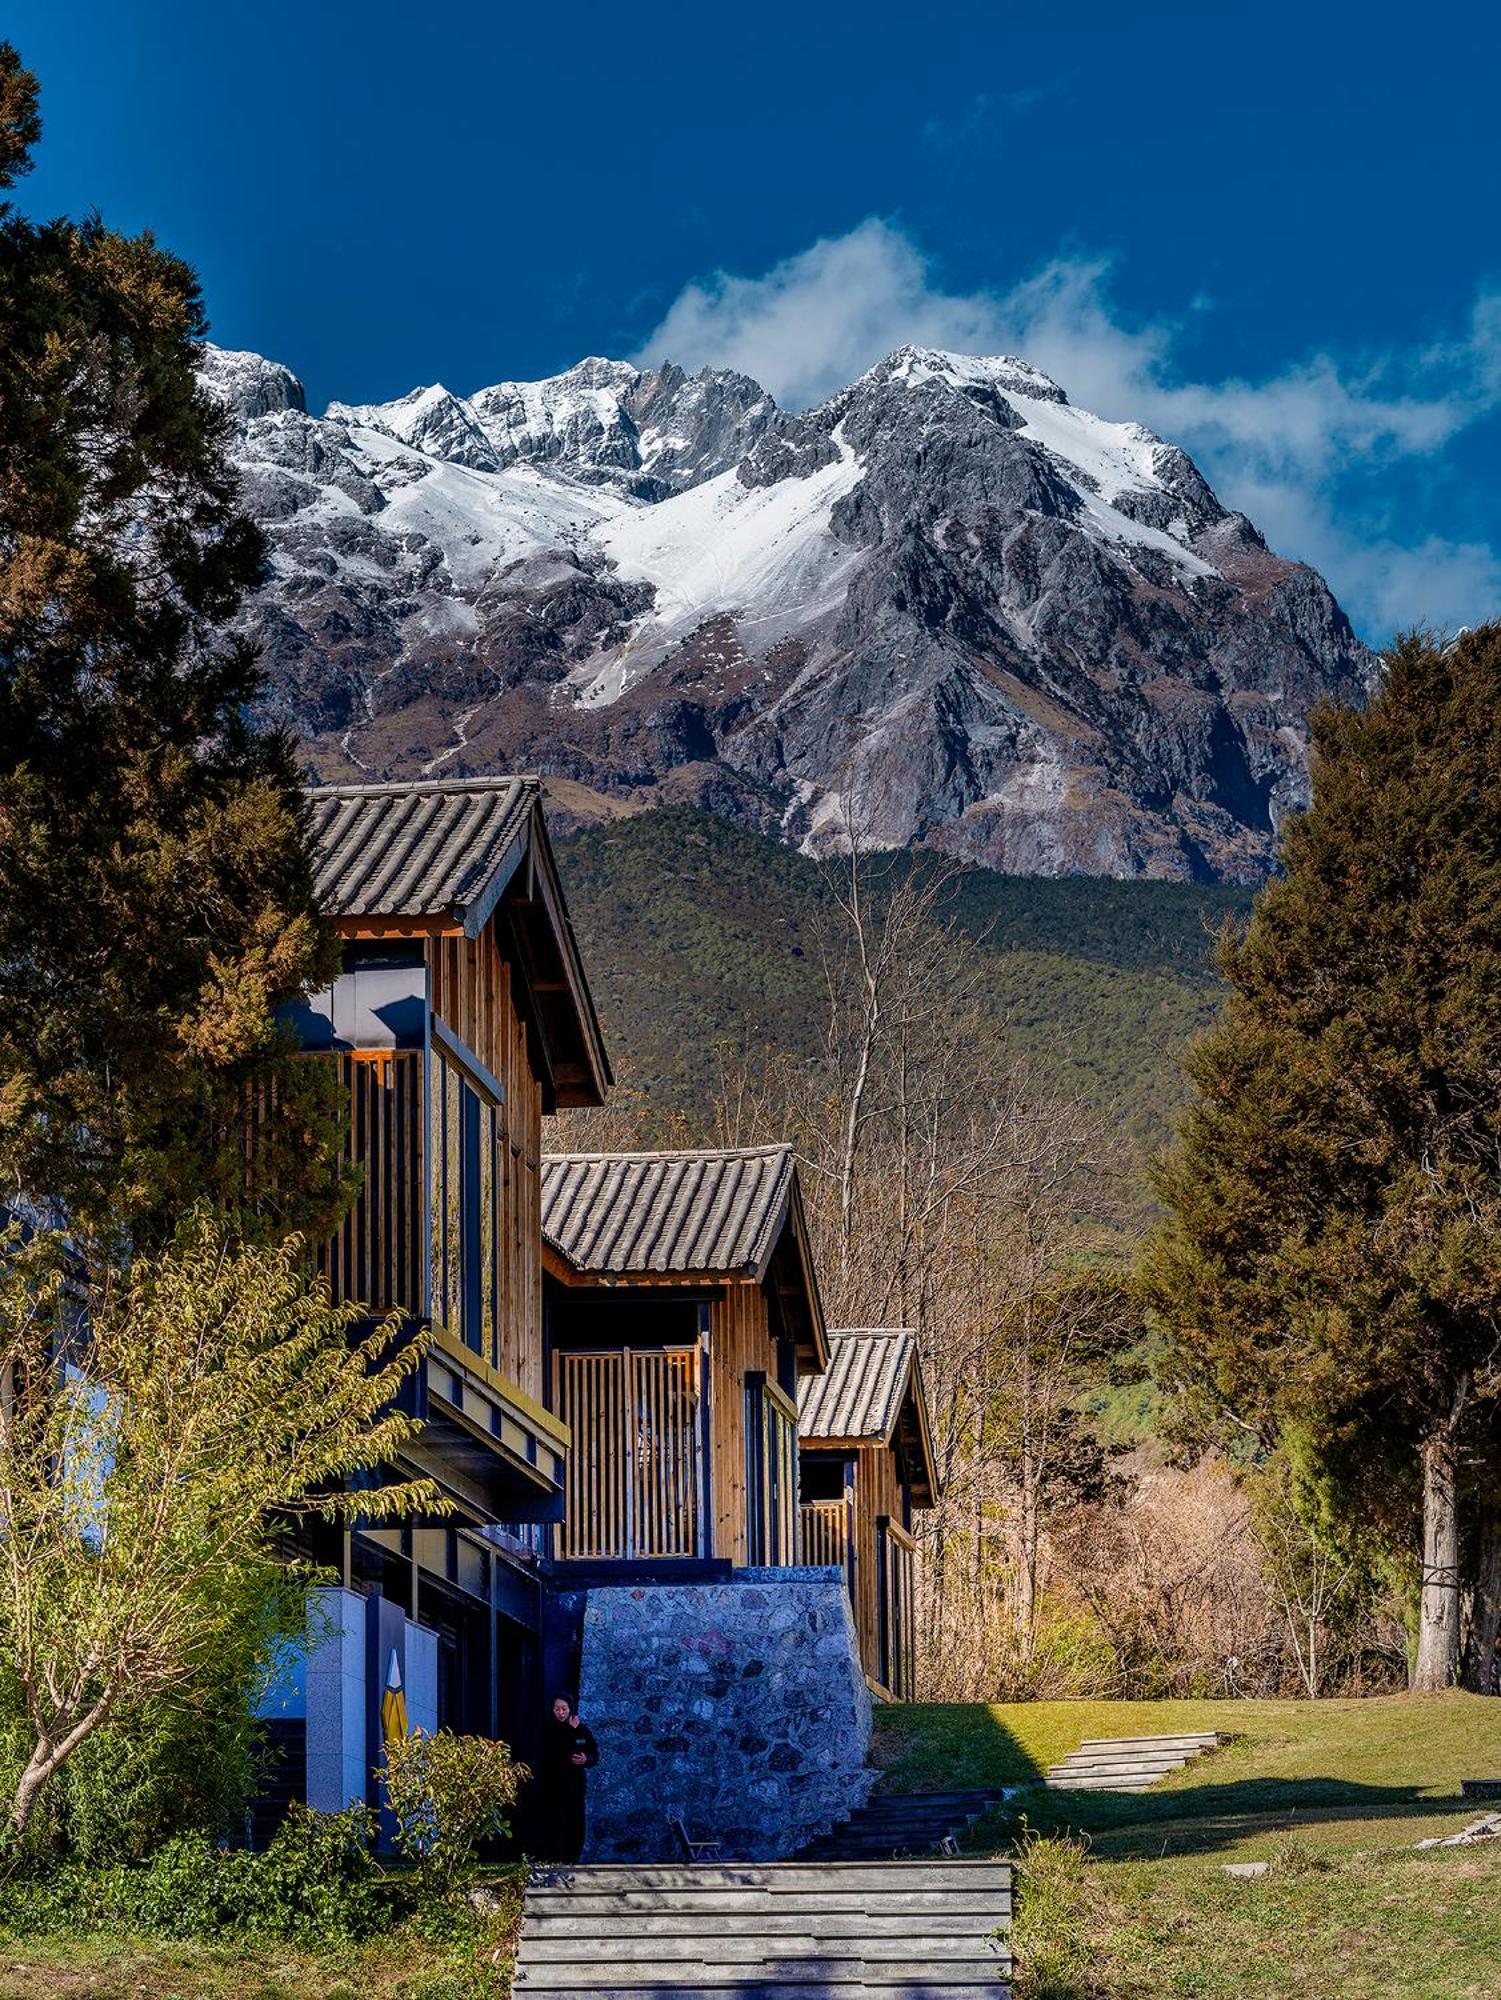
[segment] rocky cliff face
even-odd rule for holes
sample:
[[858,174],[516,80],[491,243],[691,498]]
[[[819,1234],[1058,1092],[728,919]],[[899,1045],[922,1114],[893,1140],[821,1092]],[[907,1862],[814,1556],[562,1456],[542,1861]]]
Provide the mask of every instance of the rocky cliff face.
[[874,844],[924,842],[1004,870],[1251,881],[1266,873],[1279,818],[1306,798],[1307,711],[1319,697],[1361,700],[1374,664],[1320,577],[1271,553],[1250,522],[1223,509],[1187,455],[1137,426],[1093,418],[1026,362],[903,348],[815,412],[789,414],[745,376],[587,361],[548,382],[502,384],[462,399],[437,386],[381,406],[334,405],[314,418],[293,375],[260,357],[205,349],[203,379],[234,410],[246,499],[272,539],[272,576],[246,615],[269,655],[272,712],[298,730],[325,776],[542,770],[570,797],[707,804],[815,850],[841,845],[851,818]]

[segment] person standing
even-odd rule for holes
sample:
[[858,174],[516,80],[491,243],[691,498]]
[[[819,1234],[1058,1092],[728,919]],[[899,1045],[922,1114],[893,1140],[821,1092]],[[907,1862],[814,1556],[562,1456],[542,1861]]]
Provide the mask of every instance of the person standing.
[[559,1695],[552,1700],[550,1716],[544,1726],[540,1770],[543,1792],[543,1823],[549,1860],[565,1863],[577,1862],[582,1850],[585,1831],[587,1772],[599,1763],[599,1751],[594,1735],[580,1717],[570,1697]]

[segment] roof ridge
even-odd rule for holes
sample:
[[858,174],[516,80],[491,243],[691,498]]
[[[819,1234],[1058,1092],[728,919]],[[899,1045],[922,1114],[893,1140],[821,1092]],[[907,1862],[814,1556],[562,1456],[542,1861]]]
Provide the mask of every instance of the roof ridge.
[[449,795],[495,791],[516,786],[542,788],[545,780],[537,773],[503,773],[471,778],[398,780],[316,785],[307,787],[307,795],[312,798],[407,796],[418,794]]
[[894,1327],[862,1327],[826,1328],[829,1338],[916,1338],[916,1328],[898,1326]]
[[569,1152],[543,1152],[542,1165],[596,1162],[633,1162],[719,1160],[768,1158],[790,1154],[795,1150],[791,1142],[783,1141],[745,1147],[700,1147],[635,1150],[611,1150],[597,1149]]

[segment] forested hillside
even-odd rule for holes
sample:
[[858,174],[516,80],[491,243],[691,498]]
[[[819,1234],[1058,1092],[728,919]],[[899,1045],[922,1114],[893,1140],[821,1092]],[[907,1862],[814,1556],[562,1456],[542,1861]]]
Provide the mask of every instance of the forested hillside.
[[[648,1100],[654,1113],[699,1121],[724,1053],[763,1047],[811,1054],[827,1019],[818,935],[830,901],[830,865],[806,859],[776,841],[696,810],[634,814],[566,836],[558,843],[564,882],[625,1097]],[[946,892],[951,916],[969,942],[988,1005],[1006,1021],[1018,1051],[1046,1065],[1151,1147],[1163,1137],[1183,1092],[1178,1057],[1187,1039],[1211,1020],[1218,1002],[1212,933],[1249,910],[1249,892],[1218,887],[1092,879],[1042,879],[966,869]],[[892,877],[929,861],[892,862]]]

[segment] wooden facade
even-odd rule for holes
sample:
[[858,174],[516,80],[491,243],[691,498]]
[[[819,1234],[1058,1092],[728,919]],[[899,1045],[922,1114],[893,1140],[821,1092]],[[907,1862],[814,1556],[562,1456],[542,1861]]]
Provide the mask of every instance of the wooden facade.
[[[779,1461],[790,1443],[795,1481],[796,1407],[778,1381],[785,1363],[771,1329],[768,1298],[760,1286],[745,1282],[726,1288],[710,1307],[709,1357],[712,1381],[712,1441],[713,1551],[736,1567],[762,1563],[775,1566],[796,1561],[795,1541],[789,1550],[787,1512],[770,1483],[782,1477]],[[795,1519],[795,1487],[789,1505]],[[788,1443],[781,1442],[780,1418]]]
[[312,997],[297,1020],[311,1058],[335,1062],[349,1097],[344,1162],[359,1185],[346,1219],[321,1256],[335,1298],[432,1326],[431,1350],[413,1387],[414,1410],[426,1423],[410,1454],[478,1524],[542,1520],[561,1509],[567,1432],[549,1405],[542,1308],[541,1167],[543,1114],[563,1103],[600,1103],[610,1077],[549,850],[535,779],[333,787],[312,793],[320,888],[343,943],[343,970],[331,988]]
[[[792,1161],[755,1156],[747,1169],[765,1184],[751,1187],[743,1206],[761,1220],[755,1268],[733,1272],[694,1265],[701,1243],[663,1251],[671,1199],[653,1177],[660,1160],[690,1172],[702,1161],[686,1213],[712,1215],[732,1201],[718,1184],[747,1166],[742,1155],[590,1156],[609,1186],[599,1200],[619,1228],[603,1231],[588,1197],[571,1204],[557,1191],[576,1162],[544,1162],[544,1185],[551,1174],[554,1237],[547,1242],[547,1330],[553,1370],[553,1404],[575,1439],[565,1517],[555,1542],[559,1561],[601,1565],[782,1567],[800,1560],[796,1392],[799,1375],[823,1363],[823,1333]],[[624,1237],[669,1269],[606,1270],[598,1243]]]
[[831,1335],[832,1364],[828,1377],[805,1393],[801,1418],[800,1458],[804,1557],[844,1568],[866,1676],[879,1692],[894,1699],[911,1699],[915,1691],[915,1603],[917,1544],[913,1531],[915,1513],[933,1504],[935,1494],[925,1395],[913,1336],[900,1331],[841,1331]]

